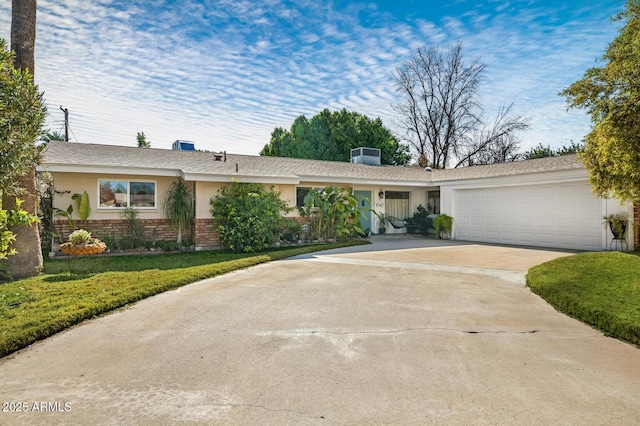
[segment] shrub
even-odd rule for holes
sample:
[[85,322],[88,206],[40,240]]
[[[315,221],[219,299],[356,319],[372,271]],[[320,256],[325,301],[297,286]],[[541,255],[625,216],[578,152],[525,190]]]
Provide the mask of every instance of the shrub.
[[420,234],[427,235],[430,229],[433,229],[433,219],[429,217],[429,210],[421,205],[417,206],[417,210],[412,217],[406,220],[407,224],[407,232],[413,234]]
[[292,220],[286,220],[282,230],[282,235],[281,239],[286,242],[291,242],[293,243],[299,241],[299,233],[301,233],[303,229],[302,225]]
[[175,251],[177,251],[179,247],[178,243],[175,241],[158,241],[157,243],[157,247],[166,252]]
[[440,214],[434,219],[433,223],[435,231],[436,238],[442,238],[444,234],[444,236],[450,238],[452,232],[453,218],[445,214]]
[[118,250],[121,248],[119,242],[116,237],[114,232],[112,230],[112,232],[102,235],[101,240],[105,243],[108,248],[114,250]]
[[121,213],[121,217],[127,221],[127,231],[118,245],[124,249],[134,249],[140,247],[144,247],[145,244],[143,230],[139,218],[139,211],[132,207],[126,207]]
[[281,229],[287,224],[282,215],[290,210],[284,201],[280,200],[280,193],[272,189],[266,190],[262,184],[232,182],[231,187],[224,187],[218,191],[219,195],[211,199],[211,210],[214,220],[214,227],[218,227],[220,238],[220,243],[231,251],[239,253],[250,253],[265,250],[280,237]]

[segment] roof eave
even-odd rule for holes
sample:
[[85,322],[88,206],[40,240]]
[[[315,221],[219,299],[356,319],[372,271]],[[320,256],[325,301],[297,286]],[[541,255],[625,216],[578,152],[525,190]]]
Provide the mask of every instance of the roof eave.
[[343,184],[356,184],[365,185],[388,186],[398,186],[429,187],[434,185],[430,180],[421,181],[415,180],[400,180],[386,179],[364,178],[325,176],[301,175],[299,177],[300,181],[307,182],[314,182],[318,181],[330,183]]
[[55,163],[42,164],[37,167],[37,171],[48,172],[82,173],[93,174],[112,175],[117,174],[143,176],[163,176],[174,177],[183,175],[182,171],[178,169],[154,168],[127,167],[117,166],[102,166],[80,165],[74,165]]
[[255,176],[236,174],[215,174],[193,173],[184,173],[184,179],[188,181],[207,182],[216,182],[227,183],[232,182],[235,180],[242,183],[280,184],[297,184],[301,181],[298,177],[294,176],[272,177],[274,176]]

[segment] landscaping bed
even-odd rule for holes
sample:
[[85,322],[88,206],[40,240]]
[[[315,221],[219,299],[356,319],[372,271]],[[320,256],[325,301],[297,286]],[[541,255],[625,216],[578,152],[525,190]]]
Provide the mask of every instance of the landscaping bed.
[[617,252],[605,252],[597,253],[589,252],[567,257],[562,257],[530,269],[526,279],[528,287],[560,311],[600,330],[607,335],[621,339],[640,346],[640,258],[637,254]]

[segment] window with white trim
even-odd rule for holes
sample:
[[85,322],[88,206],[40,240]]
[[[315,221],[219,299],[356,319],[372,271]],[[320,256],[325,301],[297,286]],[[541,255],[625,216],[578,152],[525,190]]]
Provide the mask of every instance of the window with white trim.
[[427,194],[427,204],[429,212],[429,213],[434,214],[440,214],[440,192],[439,190],[436,190],[432,191],[428,191]]
[[115,180],[108,180],[99,180],[99,208],[125,208],[129,207],[140,208],[156,208],[156,182],[153,181]]
[[305,198],[308,194],[311,189],[316,189],[316,190],[321,192],[324,188],[316,187],[296,187],[296,207],[304,207],[305,205]]

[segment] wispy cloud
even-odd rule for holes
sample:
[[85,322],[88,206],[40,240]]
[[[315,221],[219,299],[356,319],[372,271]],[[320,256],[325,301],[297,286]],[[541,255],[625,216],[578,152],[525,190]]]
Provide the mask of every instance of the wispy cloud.
[[[581,138],[589,130],[585,114],[579,111],[567,112],[557,93],[577,78],[600,56],[616,32],[606,19],[621,7],[616,0],[606,0],[596,8],[585,1],[582,8],[542,5],[535,1],[496,1],[479,8],[473,1],[464,12],[434,16],[422,9],[406,16],[382,12],[372,3],[357,3],[273,0],[269,1],[205,0],[126,2],[106,0],[39,0],[35,75],[50,107],[49,126],[58,131],[61,119],[60,104],[70,109],[71,128],[78,141],[134,145],[136,132],[143,130],[154,147],[168,148],[174,139],[194,140],[199,148],[256,154],[268,141],[275,126],[288,127],[299,114],[314,115],[324,108],[345,108],[382,119],[391,128],[395,120],[392,71],[419,46],[427,44],[448,47],[461,40],[469,59],[479,55],[487,65],[487,81],[482,92],[483,102],[491,114],[502,105],[514,101],[514,112],[532,118],[532,129],[524,138],[524,146],[540,144],[561,145]],[[10,4],[0,3],[0,37],[9,39]]]

